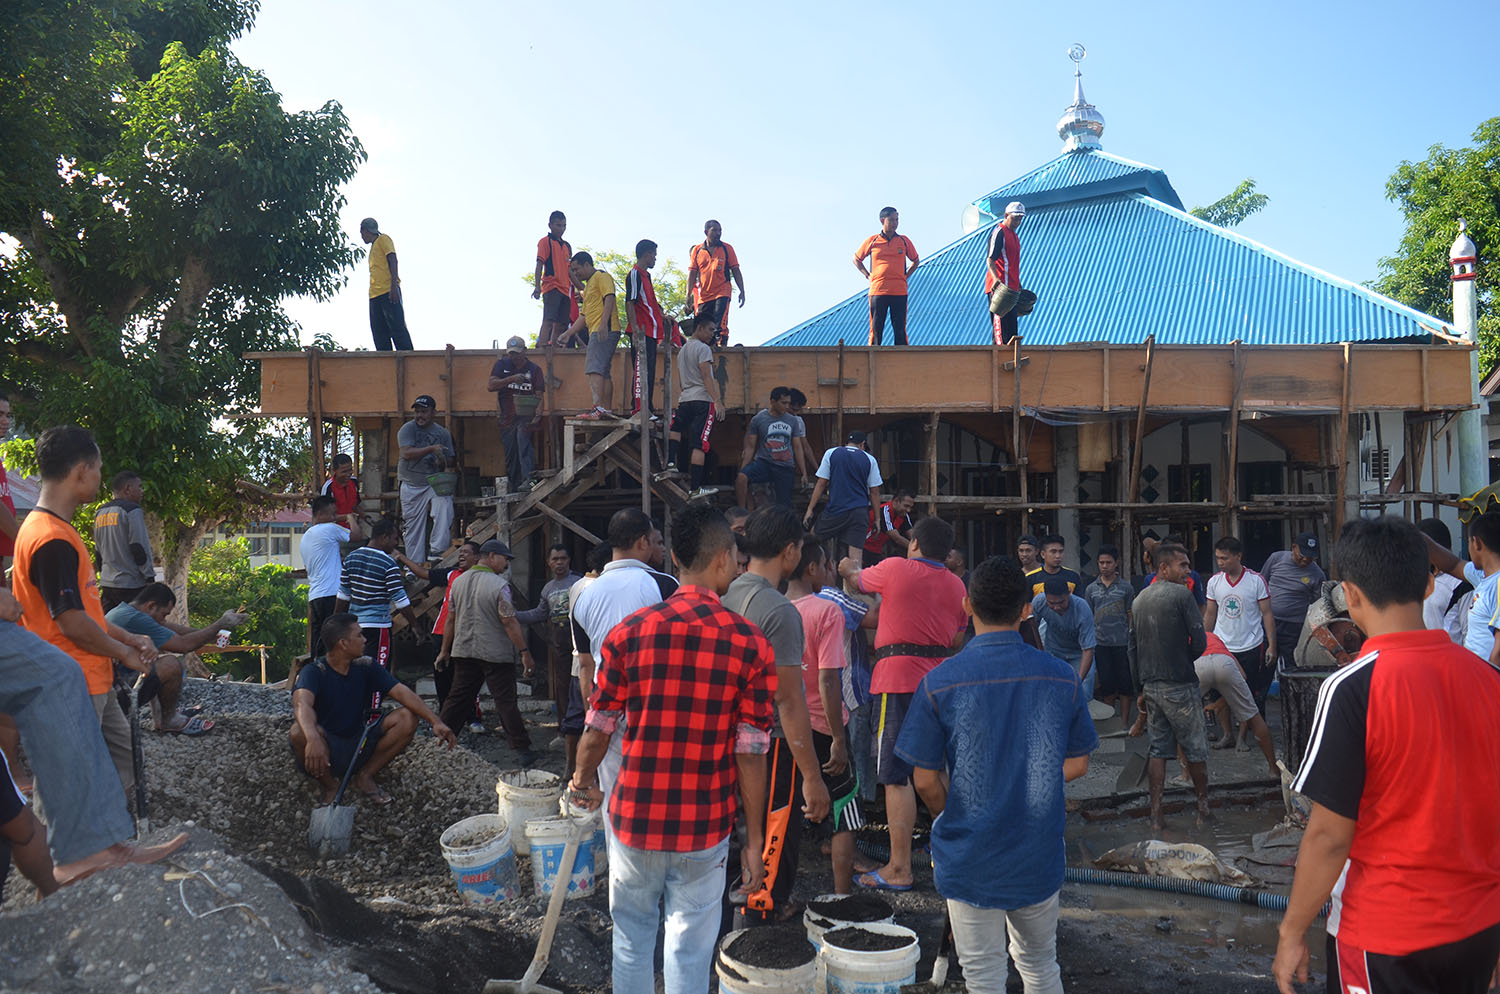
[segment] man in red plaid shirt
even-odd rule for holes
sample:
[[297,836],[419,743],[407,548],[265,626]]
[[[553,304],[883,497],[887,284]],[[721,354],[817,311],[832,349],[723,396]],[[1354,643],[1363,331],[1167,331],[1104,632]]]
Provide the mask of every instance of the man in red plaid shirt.
[[665,994],[696,994],[705,990],[721,920],[721,901],[729,842],[737,807],[743,807],[748,835],[742,858],[744,888],[752,893],[762,886],[766,773],[776,672],[772,646],[755,626],[722,606],[719,599],[737,573],[734,536],[722,514],[701,501],[684,509],[673,521],[673,553],[683,584],[665,602],[638,610],[615,627],[598,650],[601,663],[569,793],[594,808],[602,801],[595,774],[618,722],[625,720],[622,766],[609,800],[610,911],[614,926],[612,984],[616,994],[655,994],[653,955],[663,903],[666,917]]

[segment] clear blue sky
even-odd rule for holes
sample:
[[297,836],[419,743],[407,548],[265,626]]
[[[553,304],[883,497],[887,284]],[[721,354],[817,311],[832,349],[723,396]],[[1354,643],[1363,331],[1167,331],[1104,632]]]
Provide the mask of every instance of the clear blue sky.
[[[900,208],[903,230],[925,255],[958,238],[963,206],[1060,152],[1054,124],[1073,94],[1068,44],[1086,44],[1085,93],[1106,117],[1103,148],[1164,169],[1188,208],[1213,201],[1252,176],[1271,204],[1238,230],[1281,252],[1354,281],[1369,280],[1400,241],[1401,218],[1383,190],[1399,161],[1421,159],[1432,144],[1464,145],[1481,120],[1500,113],[1498,61],[1483,51],[1500,28],[1500,7],[1482,0],[1422,13],[1408,3],[1268,3],[1249,8],[1197,3],[704,3],[610,4],[264,0],[256,28],[235,46],[242,60],[267,73],[292,110],[341,101],[370,157],[349,187],[344,217],[352,241],[361,216],[374,215],[397,242],[409,325],[417,348],[488,348],[493,340],[535,332],[541,312],[522,282],[552,208],[567,212],[572,245],[628,251],[644,236],[681,264],[707,217],[719,218],[743,265],[749,302],[731,316],[734,342],[756,344],[858,291],[865,285],[849,259],[884,204]],[[346,347],[369,346],[364,263],[335,300],[290,304],[305,333],[328,332]]]

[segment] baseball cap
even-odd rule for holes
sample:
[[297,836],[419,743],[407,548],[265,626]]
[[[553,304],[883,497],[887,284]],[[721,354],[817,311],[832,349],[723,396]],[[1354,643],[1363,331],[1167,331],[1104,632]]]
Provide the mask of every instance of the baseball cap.
[[1004,213],[1008,215],[1010,214],[1025,215],[1026,211],[1024,204],[1019,201],[1011,201],[1005,208]]
[[1319,551],[1319,543],[1317,538],[1313,533],[1305,532],[1297,536],[1294,543],[1301,554],[1309,558],[1317,558]]
[[434,398],[429,395],[424,394],[417,397],[410,406],[414,409],[419,408],[430,408],[435,409],[436,405]]
[[481,555],[497,554],[505,556],[508,558],[514,558],[513,554],[507,545],[499,540],[491,539],[483,543],[480,548]]
[[513,336],[506,342],[506,351],[512,353],[526,353],[527,347],[524,339],[519,336]]
[[865,432],[858,430],[850,432],[847,437],[848,444],[860,444],[865,442],[867,437]]

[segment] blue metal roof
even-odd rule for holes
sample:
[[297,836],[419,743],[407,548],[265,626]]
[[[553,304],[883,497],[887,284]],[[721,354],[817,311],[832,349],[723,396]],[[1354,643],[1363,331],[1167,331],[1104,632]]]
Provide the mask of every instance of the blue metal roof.
[[1081,148],[1067,152],[975,201],[975,205],[997,219],[1001,217],[1006,204],[1014,200],[1022,200],[1028,209],[1103,195],[1141,192],[1181,210],[1183,205],[1164,172],[1157,168],[1105,152],[1097,148]]
[[[1019,320],[1024,341],[1040,345],[1097,342],[1134,345],[1154,334],[1159,344],[1306,344],[1427,339],[1430,329],[1452,330],[1442,322],[1359,285],[1298,262],[1231,231],[1207,223],[1140,191],[1029,207],[1021,238],[1021,283],[1040,298],[1033,313]],[[924,259],[910,279],[909,338],[912,345],[973,345],[993,342],[992,325],[982,290],[984,260],[993,224],[969,234]],[[832,346],[843,340],[852,346],[868,342],[868,292],[862,292],[765,343],[776,346]],[[1067,170],[1117,167],[1124,160],[1102,159],[1096,151],[1063,164]],[[1009,197],[1014,184],[991,195]],[[1035,182],[1036,172],[1016,182]]]

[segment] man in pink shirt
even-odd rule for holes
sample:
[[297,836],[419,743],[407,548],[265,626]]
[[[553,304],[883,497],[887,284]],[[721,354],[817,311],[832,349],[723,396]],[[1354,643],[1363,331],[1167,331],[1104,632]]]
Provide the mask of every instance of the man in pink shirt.
[[841,561],[837,570],[852,592],[883,595],[876,633],[871,693],[877,696],[878,730],[877,781],[884,785],[892,855],[886,866],[857,878],[862,887],[906,891],[912,887],[911,835],[916,819],[916,795],[911,783],[911,768],[894,754],[895,745],[912,694],[927,673],[955,651],[969,619],[962,604],[966,593],[963,582],[943,564],[955,541],[952,525],[931,516],[914,525],[907,558],[889,558],[864,571],[851,559]]
[[830,798],[830,819],[833,835],[831,850],[835,893],[847,896],[852,890],[855,851],[854,832],[866,824],[857,801],[859,784],[846,739],[847,708],[843,698],[843,670],[846,664],[844,641],[846,626],[844,611],[833,601],[817,594],[833,575],[825,546],[810,535],[803,543],[801,560],[789,579],[786,594],[802,618],[804,633],[802,672],[814,746]]

